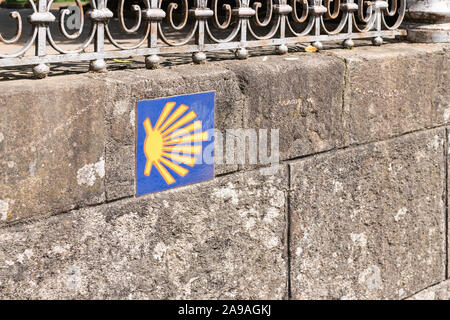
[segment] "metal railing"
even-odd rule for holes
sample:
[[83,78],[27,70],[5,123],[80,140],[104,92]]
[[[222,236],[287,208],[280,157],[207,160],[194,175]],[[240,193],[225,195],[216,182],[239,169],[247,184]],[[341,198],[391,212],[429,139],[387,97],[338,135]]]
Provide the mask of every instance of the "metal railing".
[[[405,13],[405,0],[370,1],[360,0],[263,0],[256,1],[242,0],[142,0],[141,5],[135,4],[130,7],[132,22],[125,10],[126,0],[119,0],[116,16],[108,7],[108,0],[92,0],[90,4],[91,8],[85,12],[79,0],[74,0],[81,11],[81,23],[79,29],[71,33],[65,28],[65,21],[69,13],[67,9],[56,12],[52,10],[53,0],[29,0],[32,12],[24,19],[19,11],[12,11],[9,16],[11,25],[15,24],[15,35],[8,38],[0,33],[0,67],[32,65],[35,77],[43,79],[49,72],[48,64],[65,62],[90,61],[90,70],[95,71],[103,71],[106,67],[105,60],[144,56],[147,68],[157,68],[161,55],[179,53],[192,53],[193,61],[199,63],[205,62],[207,52],[222,50],[234,50],[237,58],[244,59],[248,57],[248,48],[274,46],[279,54],[287,53],[289,44],[310,43],[317,49],[322,49],[324,41],[342,41],[343,46],[352,48],[354,39],[372,39],[373,45],[381,45],[384,39],[406,34],[399,28]],[[1,49],[11,44],[18,45],[25,22],[31,24],[31,34],[15,53],[2,54]],[[54,40],[55,24],[59,26],[59,36],[71,43],[80,39],[78,48],[66,49],[63,42]],[[124,43],[123,36],[119,38],[111,32],[110,23],[119,23],[122,34],[130,37],[128,43]],[[85,24],[90,21],[90,29],[85,31]],[[29,52],[34,45],[34,55]]]

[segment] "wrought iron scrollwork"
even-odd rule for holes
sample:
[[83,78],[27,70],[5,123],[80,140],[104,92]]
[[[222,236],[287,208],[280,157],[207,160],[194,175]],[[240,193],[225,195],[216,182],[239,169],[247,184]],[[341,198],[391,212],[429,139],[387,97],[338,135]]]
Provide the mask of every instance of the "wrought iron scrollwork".
[[[164,43],[170,46],[182,46],[186,44],[193,39],[197,30],[198,24],[198,20],[196,20],[192,10],[190,14],[189,4],[188,0],[179,0],[182,4],[170,1],[167,7],[168,12],[167,19],[170,25],[171,30],[180,31],[179,37],[173,37],[169,39],[162,27],[162,23],[158,24],[159,31],[159,35]],[[181,17],[179,22],[175,22],[175,14],[177,14]],[[188,34],[180,32],[185,29],[189,29],[187,33]],[[160,0],[160,9],[163,2],[165,0]]]
[[[318,49],[322,49],[322,42],[342,40],[345,47],[352,47],[354,38],[370,38],[377,45],[381,44],[384,37],[393,37],[405,32],[398,29],[405,15],[405,0],[140,0],[90,0],[90,10],[79,0],[73,0],[73,5],[80,11],[79,24],[74,30],[67,30],[66,23],[71,13],[67,8],[56,13],[52,7],[54,0],[28,0],[32,13],[25,17],[18,9],[9,13],[10,26],[9,30],[0,30],[0,66],[35,65],[35,74],[41,78],[48,70],[45,64],[75,61],[91,61],[91,70],[100,71],[106,68],[105,59],[145,55],[147,68],[157,68],[161,54],[192,52],[194,62],[200,63],[205,60],[207,52],[226,49],[236,51],[236,57],[244,59],[248,56],[248,47],[276,46],[278,53],[287,53],[287,44],[311,43]],[[25,36],[23,32],[26,23],[30,24],[31,33],[15,53],[1,54],[2,48],[13,44],[15,49]],[[50,27],[56,23],[58,27],[60,40],[55,40],[56,29]],[[34,44],[36,48],[34,55],[27,52]],[[64,38],[74,48],[66,49]],[[48,47],[53,48],[57,54],[47,52]],[[115,9],[109,4],[113,1],[117,3]]]
[[[116,47],[122,50],[131,50],[136,49],[142,46],[146,41],[149,35],[150,31],[150,23],[147,19],[143,22],[142,16],[144,11],[140,5],[132,5],[132,10],[135,16],[135,21],[133,27],[127,27],[125,20],[125,13],[124,8],[125,0],[120,0],[119,5],[117,11],[118,17],[120,24],[121,30],[127,34],[132,34],[137,32],[140,28],[142,23],[146,24],[145,25],[145,32],[139,40],[134,44],[130,46],[121,45],[116,38],[115,39],[110,30],[109,23],[105,23],[105,30],[108,40]],[[145,10],[150,10],[150,4],[149,0],[144,1],[145,6]],[[108,3],[108,0],[105,0],[105,7]]]
[[[18,42],[22,35],[23,26],[21,14],[17,11],[12,11],[9,15],[10,19],[15,20],[16,29],[16,33],[12,38],[6,39],[2,34],[0,29],[0,43],[9,44],[14,44]],[[2,54],[0,49],[0,59],[3,59],[20,57],[28,51],[31,47],[35,41],[37,36],[37,29],[35,25],[32,26],[32,32],[25,45],[20,49],[16,52],[12,54]],[[28,0],[28,4],[29,3],[34,13],[38,13],[36,7],[32,0]]]
[[[406,5],[405,1],[397,0],[388,0],[388,7],[383,10],[382,13],[382,19],[384,27],[387,29],[393,30],[398,29],[404,18],[406,9]],[[386,22],[386,18],[393,18],[393,23],[390,24]]]
[[[240,30],[241,25],[242,24],[238,23],[240,2],[239,0],[234,0],[234,7],[227,3],[223,3],[223,0],[211,0],[211,8],[214,13],[213,18],[208,20],[205,26],[209,39],[216,43],[226,43],[231,41],[236,38]],[[212,24],[219,31],[229,31],[222,37],[215,35],[210,24]],[[222,1],[222,6],[219,5]]]
[[11,44],[17,42],[21,36],[22,32],[22,19],[19,13],[20,12],[14,11],[9,14],[9,15],[11,18],[16,20],[17,26],[17,32],[15,36],[13,38],[7,39],[4,38],[0,32],[0,42],[6,43],[7,44]]
[[[66,9],[61,10],[59,16],[59,29],[61,33],[66,39],[71,40],[76,40],[80,38],[82,34],[85,23],[85,16],[83,7],[80,0],[74,0],[74,2],[79,9],[80,15],[80,25],[76,27],[76,31],[73,33],[69,33],[66,29],[66,17],[71,13],[70,10]],[[92,24],[91,30],[89,31],[89,35],[87,39],[75,49],[71,50],[66,50],[57,44],[52,35],[52,33],[48,25],[46,26],[47,38],[50,45],[54,49],[60,53],[65,54],[74,54],[82,52],[91,44],[94,38],[97,28],[96,24]],[[54,0],[49,0],[47,7],[47,11],[50,12]],[[96,5],[95,1],[91,1],[91,4],[94,9],[96,9]]]

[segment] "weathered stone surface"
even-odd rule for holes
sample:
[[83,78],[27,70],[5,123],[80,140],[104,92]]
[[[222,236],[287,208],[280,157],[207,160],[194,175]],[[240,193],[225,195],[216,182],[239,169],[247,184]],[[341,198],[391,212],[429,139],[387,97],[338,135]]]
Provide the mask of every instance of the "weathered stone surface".
[[441,63],[439,67],[441,71],[437,83],[437,87],[434,95],[433,96],[434,115],[435,123],[450,123],[450,62],[450,46],[448,43],[444,48],[442,55]]
[[304,53],[297,53],[290,56],[255,57],[245,61],[234,61],[223,63],[226,67],[234,72],[239,77],[246,100],[245,121],[246,128],[257,128],[280,129],[280,156],[282,160],[331,149],[342,145],[343,138],[342,107],[342,95],[344,88],[344,63],[339,59],[327,56]]
[[[39,81],[0,82],[0,226],[0,297],[12,298],[286,298],[286,265],[284,256],[286,171],[281,170],[279,178],[261,177],[256,172],[235,174],[202,184],[79,210],[77,208],[135,195],[135,107],[138,100],[213,90],[217,93],[216,128],[280,128],[282,159],[289,159],[361,143],[361,147],[329,152],[292,163],[291,228],[292,293],[294,298],[404,298],[444,279],[445,251],[444,171],[443,129],[411,134],[380,143],[365,144],[450,122],[448,45],[389,44],[379,48],[369,47],[312,54],[298,53],[286,56],[253,57],[246,61],[222,61],[199,66],[179,66],[171,69],[120,71],[99,75],[65,76]],[[30,223],[5,225],[4,220],[11,221],[75,209],[71,212]],[[243,167],[219,165],[216,174],[227,173]],[[435,297],[446,296],[440,288]]]
[[[200,66],[180,66],[151,71],[141,70],[117,71],[101,75],[65,76],[39,81],[14,81],[1,83],[2,114],[0,118],[1,183],[0,192],[0,215],[11,221],[35,215],[66,211],[78,206],[97,203],[105,199],[103,183],[106,183],[106,199],[112,200],[135,195],[135,107],[138,100],[212,90],[217,92],[216,127],[222,130],[232,128],[255,128],[280,129],[281,159],[290,159],[356,143],[372,141],[444,123],[450,119],[448,62],[449,54],[447,45],[390,44],[379,48],[369,47],[352,50],[334,50],[317,54],[297,53],[286,56],[253,57],[245,61],[222,61]],[[245,167],[235,165],[216,165],[216,174],[228,173]],[[34,114],[33,126],[23,126],[25,114]],[[39,147],[23,147],[39,139]],[[99,179],[103,172],[103,160],[105,164],[105,179]]]
[[[450,231],[448,230],[448,226],[450,226],[450,216],[448,213],[448,206],[450,199],[450,193],[448,192],[450,184],[450,175],[448,174],[450,169],[450,156],[449,158],[450,152],[450,145],[449,141],[450,135],[450,127],[447,127],[446,130],[447,135],[446,148],[446,156],[447,164],[446,162],[447,168],[447,182],[446,180],[447,186],[447,237],[447,261],[448,265],[447,266],[447,270],[450,270],[450,269],[448,269],[450,266],[450,259],[448,259],[448,258],[450,254]],[[447,276],[449,276],[448,271],[447,272]]]
[[450,300],[450,280],[446,280],[436,285],[426,289],[416,294],[409,298],[407,299],[410,300]]
[[384,45],[380,47],[359,47],[352,50],[332,50],[328,53],[343,59],[346,65],[343,122],[345,129],[345,145],[384,139],[404,133],[445,123],[450,121],[450,95],[448,85],[448,68],[449,54],[447,53],[448,45],[433,45],[402,43]]
[[290,199],[291,221],[291,234],[290,245],[292,296],[297,299],[311,298],[316,299],[381,299],[404,298],[445,278],[445,171],[443,155],[444,129],[406,135],[395,139],[316,156],[295,162],[291,166],[291,192]]
[[0,83],[0,224],[24,218],[69,210],[82,205],[97,203],[104,200],[104,110],[105,92],[99,83],[84,76],[61,77],[39,81],[17,81]]
[[164,299],[168,298],[213,299],[229,298],[280,299],[287,295],[287,272],[285,247],[286,221],[287,171],[284,167],[277,176],[261,176],[258,171],[236,174],[218,178],[213,181],[138,198],[117,201],[111,204],[88,208],[56,216],[30,224],[15,225],[0,230],[0,298],[46,298],[53,298]]
[[[148,71],[130,72],[123,71],[108,74],[105,79],[108,84],[107,121],[106,176],[106,192],[108,200],[129,196],[135,194],[135,162],[134,158],[135,148],[135,113],[137,101],[176,95],[212,91],[216,91],[216,97],[215,128],[221,130],[232,128],[241,128],[243,124],[243,98],[238,82],[232,72],[214,65],[205,66],[183,66],[172,69],[164,69]],[[237,170],[237,165],[220,165],[216,166],[216,175]]]

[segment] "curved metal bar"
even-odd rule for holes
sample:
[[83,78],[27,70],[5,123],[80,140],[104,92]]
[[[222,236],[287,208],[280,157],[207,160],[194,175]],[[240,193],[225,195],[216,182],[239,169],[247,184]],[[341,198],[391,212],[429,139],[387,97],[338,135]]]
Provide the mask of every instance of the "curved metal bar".
[[[321,27],[323,31],[330,35],[338,34],[339,33],[343,30],[346,25],[349,16],[348,12],[344,12],[342,16],[338,25],[335,29],[331,30],[329,30],[327,29],[325,23],[324,18],[322,15],[320,20],[321,22]],[[337,18],[339,15],[339,8],[337,11],[337,15],[334,16]],[[329,19],[336,19],[331,17],[335,15],[333,15],[328,16],[331,18]]]
[[[150,33],[151,25],[150,21],[146,21],[146,28],[144,36],[138,40],[137,44],[130,46],[124,46],[118,43],[118,42],[112,35],[109,28],[109,24],[105,22],[105,32],[106,36],[111,43],[116,47],[122,50],[133,50],[138,48],[142,46],[146,41]],[[133,10],[138,13],[137,21],[135,25],[130,29],[126,27],[124,20],[124,0],[119,3],[118,13],[121,26],[122,30],[129,34],[134,33],[140,28],[142,20],[141,15],[142,17],[142,10],[140,6],[134,5]],[[150,9],[150,4],[148,0],[145,0],[146,9]],[[105,7],[107,7],[108,0],[105,0]],[[136,8],[139,7],[139,9]]]
[[[50,28],[47,26],[46,30],[47,38],[51,47],[60,53],[65,54],[74,54],[82,52],[91,44],[94,38],[97,29],[97,25],[93,24],[91,28],[90,33],[88,39],[81,44],[77,49],[71,50],[66,50],[57,45],[53,38]],[[66,38],[70,40],[74,40],[78,39],[81,35],[84,29],[85,17],[83,7],[80,0],[75,0],[76,3],[80,10],[81,16],[80,26],[76,32],[70,35],[65,28],[65,22],[66,15],[70,13],[69,9],[62,10],[60,14],[59,30],[63,35]],[[47,11],[50,11],[52,5],[55,0],[50,0],[47,6]],[[90,2],[93,8],[96,9],[96,4],[95,0],[91,0]]]
[[0,32],[0,42],[6,43],[7,44],[11,44],[17,42],[20,38],[22,34],[22,19],[20,13],[16,11],[14,11],[9,14],[9,15],[12,19],[16,19],[17,31],[15,36],[12,37],[14,38],[9,39],[5,39],[2,35]]
[[259,15],[259,11],[262,7],[262,3],[260,2],[255,2],[253,5],[253,9],[254,9],[256,13],[254,17],[253,18],[256,23],[259,27],[263,27],[268,25],[271,22],[273,13],[273,0],[266,0],[267,5],[267,9],[266,14],[263,21],[260,20]]
[[[22,49],[15,53],[6,55],[0,54],[0,58],[14,58],[19,57],[23,55],[28,51],[35,41],[37,37],[38,30],[36,26],[32,26],[32,34],[31,36]],[[0,38],[1,42],[3,42],[7,44],[11,44],[17,42],[20,38],[22,34],[22,20],[20,14],[16,10],[15,12],[11,12],[10,16],[15,19],[19,19],[20,23],[18,26],[18,31],[15,37],[11,39],[4,39],[0,33]],[[28,3],[32,6],[33,13],[37,13],[37,9],[36,6],[32,0],[28,0]]]
[[[308,0],[293,0],[292,3],[293,11],[292,9],[291,15],[293,20],[297,23],[302,23],[306,21],[309,15],[309,7]],[[302,4],[302,15],[299,19],[297,12],[297,2],[301,2]]]
[[[265,17],[262,22],[259,18],[258,11],[263,5],[259,2],[254,2],[253,7],[256,13],[253,18],[249,22],[247,25],[249,33],[256,39],[261,40],[266,40],[270,39],[275,35],[279,28],[281,20],[281,16],[279,15],[275,16],[277,17],[275,21],[272,21],[273,12],[273,0],[267,0],[267,9]],[[257,27],[263,27],[267,26],[272,22],[272,26],[270,31],[266,35],[262,36],[257,35],[254,29],[253,29],[251,21],[255,22]]]
[[[212,0],[212,6],[214,13],[214,24],[218,29],[225,30],[230,26],[232,19],[233,12],[231,6],[225,3],[222,7],[226,12],[226,16],[224,24],[219,22],[218,15],[218,0]],[[229,35],[223,39],[220,39],[214,36],[211,30],[209,24],[209,20],[205,24],[206,33],[211,40],[217,43],[224,43],[232,41],[236,37],[239,32],[241,27],[241,23],[237,23],[236,25]],[[238,8],[240,5],[239,0],[235,0]]]
[[[158,54],[180,53],[184,51],[192,53],[194,61],[199,63],[205,60],[207,52],[219,50],[235,50],[236,58],[245,59],[248,55],[247,46],[253,47],[276,46],[280,54],[286,53],[287,49],[286,45],[301,42],[310,42],[317,48],[322,49],[321,41],[343,41],[345,48],[354,46],[352,38],[375,38],[375,44],[381,44],[382,37],[391,37],[405,34],[405,30],[398,30],[405,15],[406,7],[406,0],[391,0],[370,2],[373,0],[257,0],[252,4],[247,0],[195,0],[195,7],[189,8],[189,0],[168,0],[162,5],[162,0],[143,0],[143,4],[130,6],[134,15],[129,22],[125,15],[125,0],[118,0],[117,19],[124,36],[113,37],[110,23],[115,16],[108,7],[108,0],[90,0],[93,10],[84,13],[81,0],[73,0],[81,13],[81,20],[74,30],[68,29],[69,9],[60,10],[58,22],[51,7],[55,0],[28,0],[34,12],[26,19],[31,25],[31,33],[24,46],[14,53],[0,55],[0,66],[39,65],[33,69],[35,77],[44,77],[49,71],[47,64],[74,61],[91,61],[91,70],[102,71],[107,67],[104,60],[117,57],[146,56],[146,66],[153,69],[159,62]],[[11,12],[7,20],[14,36],[0,34],[0,43],[11,44],[19,42],[23,36],[23,18],[18,10]],[[56,23],[64,39],[77,40],[82,43],[70,45],[77,49],[66,50],[63,44],[55,41],[52,23]],[[105,50],[106,38],[116,49]],[[33,54],[25,54],[35,43],[37,51]],[[47,53],[48,46],[54,48],[59,54]],[[85,50],[95,42],[93,54]],[[86,16],[89,21],[90,30],[86,28]]]
[[254,31],[250,23],[247,26],[250,33],[253,37],[259,40],[265,40],[270,39],[275,35],[279,28],[281,20],[281,18],[279,15],[277,18],[276,24],[275,22],[273,26],[269,33],[264,36],[258,36]]
[[63,54],[73,54],[83,52],[92,42],[95,36],[95,34],[97,30],[97,24],[93,24],[91,28],[91,32],[89,38],[78,48],[74,50],[65,50],[58,46],[55,42],[51,34],[50,28],[48,26],[47,29],[47,37],[50,44],[54,49]]
[[[358,8],[357,15],[359,19],[360,20],[365,23],[369,22],[373,15],[373,6],[371,2],[370,1],[362,0],[358,0]],[[366,10],[369,14],[368,18],[364,13],[364,5],[366,2],[368,6]]]
[[[357,15],[358,19],[365,23],[364,27],[361,28],[358,24],[356,20],[357,19],[353,19],[353,24],[357,31],[363,33],[361,32],[366,32],[373,28],[374,25],[376,20],[376,15],[374,14],[372,2],[363,0],[358,0],[358,8]],[[365,16],[364,12],[364,2],[368,2],[368,5],[366,9],[367,13]]]
[[[325,0],[325,2],[324,4],[327,9],[327,11],[325,14],[325,18],[330,19],[336,19],[339,15],[341,6],[340,5],[340,0]],[[331,8],[331,3],[333,3],[333,8]]]
[[[391,0],[391,7],[390,9],[388,5],[388,7],[384,12],[389,16],[394,16],[397,11],[398,7],[398,0]],[[388,4],[389,6],[389,2],[388,0]]]
[[62,10],[60,16],[60,20],[59,27],[62,34],[68,39],[74,40],[80,37],[82,33],[84,26],[84,12],[83,7],[80,1],[81,0],[75,0],[77,5],[80,10],[81,16],[81,20],[79,30],[72,34],[70,34],[66,31],[65,26],[65,19],[66,15],[70,14],[70,10],[66,9]]
[[123,46],[121,45],[113,38],[107,25],[105,25],[105,32],[109,41],[116,47],[123,50],[131,50],[136,49],[140,47],[145,43],[150,32],[151,23],[147,23],[147,26],[145,34],[138,42],[138,43],[132,46]]
[[[139,28],[141,24],[142,18],[142,10],[140,6],[138,5],[133,5],[132,8],[136,15],[137,20],[134,26],[128,29],[125,23],[124,12],[124,6],[125,0],[120,0],[119,5],[119,19],[122,30],[123,30],[127,33],[132,33],[136,32]],[[146,8],[149,9],[149,6]]]
[[[389,30],[393,30],[398,28],[401,24],[403,21],[405,15],[406,7],[406,0],[392,0],[395,1],[395,8],[398,12],[393,12],[391,8],[391,10],[387,9],[386,10],[382,12],[382,23],[385,28]],[[395,23],[391,26],[388,25],[385,20],[385,14],[389,16],[393,16],[396,14],[394,13],[398,13],[398,17]],[[397,1],[400,1],[400,7],[398,7],[398,11],[397,8]]]
[[[170,46],[181,46],[186,44],[192,40],[197,30],[198,24],[198,20],[196,20],[192,29],[188,32],[187,36],[180,40],[176,41],[168,39],[164,32],[162,27],[162,23],[158,23],[158,33],[161,38],[163,42]],[[171,26],[174,30],[181,30],[185,28],[187,24],[189,15],[188,4],[187,0],[183,0],[183,7],[181,8],[183,11],[183,20],[180,24],[176,25],[173,19],[173,10],[177,9],[178,5],[175,3],[169,3],[168,8],[169,12],[168,17],[169,22]],[[162,0],[159,3],[159,8],[161,8]]]
[[158,25],[159,36],[160,36],[163,42],[170,46],[181,46],[188,43],[192,39],[194,35],[197,30],[198,25],[198,21],[196,21],[191,31],[185,38],[180,41],[174,41],[167,39],[162,30],[161,24]]
[[[224,23],[220,23],[219,19],[218,18],[218,1],[220,0],[212,0],[212,9],[214,12],[214,25],[219,29],[224,30],[228,28],[230,26],[232,18],[232,9],[230,5],[228,4],[223,4],[221,9],[225,10],[226,14],[226,15]],[[238,1],[237,6],[239,6],[239,2]]]
[[33,27],[33,32],[31,37],[25,45],[21,50],[13,54],[5,55],[1,55],[0,53],[0,58],[12,58],[19,57],[26,53],[28,51],[35,41],[37,36],[37,31],[39,30],[35,27]]
[[[290,32],[295,36],[302,36],[306,35],[310,33],[314,25],[315,20],[313,16],[309,14],[310,10],[309,4],[308,0],[293,0],[292,5],[293,9],[291,13],[291,17],[294,23],[298,23],[298,24],[306,22],[308,20],[307,24],[303,31],[299,32],[294,30],[289,18],[286,19],[286,24]],[[302,15],[299,19],[297,12],[297,3],[302,3]]]
[[176,30],[181,30],[186,26],[188,19],[188,0],[182,0],[182,6],[181,10],[183,11],[184,15],[183,14],[183,19],[180,24],[177,25],[174,23],[173,12],[175,10],[179,7],[177,3],[169,3],[168,7],[169,13],[168,12],[169,24],[170,22],[172,28]]
[[233,30],[231,34],[229,35],[224,39],[219,39],[215,37],[212,33],[208,24],[207,22],[205,25],[205,28],[209,38],[213,41],[217,43],[224,43],[232,41],[237,35],[239,32],[241,28],[241,24],[239,22],[237,25]]

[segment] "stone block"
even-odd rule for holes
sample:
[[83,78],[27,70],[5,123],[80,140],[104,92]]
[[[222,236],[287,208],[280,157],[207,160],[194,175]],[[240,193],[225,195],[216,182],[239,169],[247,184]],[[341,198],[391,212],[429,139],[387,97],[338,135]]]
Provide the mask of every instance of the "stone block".
[[280,158],[284,160],[336,148],[342,146],[343,138],[342,107],[342,95],[344,88],[344,77],[345,65],[341,60],[331,56],[302,53],[297,53],[287,56],[277,56],[255,57],[245,61],[234,61],[223,63],[227,68],[235,73],[239,79],[246,99],[245,120],[245,128],[280,129]]
[[332,50],[328,53],[344,60],[346,65],[343,116],[342,120],[345,130],[345,145],[360,144],[365,142],[381,140],[398,135],[445,123],[450,120],[450,103],[448,89],[448,75],[445,71],[448,67],[448,60],[449,56],[446,52],[447,45],[432,45],[401,43],[383,45],[379,47],[359,47],[352,50]]
[[291,181],[290,208],[291,212],[290,245],[292,297],[296,299],[394,299],[406,297],[444,279],[446,258],[445,205],[444,129],[438,129],[412,134],[389,140],[319,155],[291,163]]
[[71,212],[28,224],[14,225],[0,230],[0,298],[9,299],[249,299],[281,299],[287,296],[286,233],[287,168],[282,168],[278,176],[264,176],[257,171],[228,175],[212,181],[137,198],[127,199]]
[[84,76],[62,76],[40,81],[25,80],[0,83],[0,223],[10,222],[39,215],[56,213],[70,210],[79,206],[94,204],[104,201],[104,114],[105,92],[101,84]]

